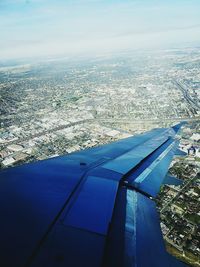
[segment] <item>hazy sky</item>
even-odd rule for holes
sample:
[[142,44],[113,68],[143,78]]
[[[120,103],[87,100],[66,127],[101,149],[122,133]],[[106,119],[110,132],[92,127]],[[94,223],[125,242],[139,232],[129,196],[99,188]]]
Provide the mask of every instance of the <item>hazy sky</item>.
[[66,56],[70,55],[89,54],[96,54],[127,49],[152,49],[166,47],[191,46],[200,44],[200,0],[110,0],[0,0],[0,59],[13,58],[18,58],[30,56],[40,56],[66,54]]

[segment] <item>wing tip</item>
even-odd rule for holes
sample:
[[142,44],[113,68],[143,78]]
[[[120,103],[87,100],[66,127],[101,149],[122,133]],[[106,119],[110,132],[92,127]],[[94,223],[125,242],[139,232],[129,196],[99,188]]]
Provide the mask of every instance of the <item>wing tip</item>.
[[183,125],[187,124],[187,121],[182,121],[177,124],[173,126],[172,127],[172,128],[175,132],[177,134]]

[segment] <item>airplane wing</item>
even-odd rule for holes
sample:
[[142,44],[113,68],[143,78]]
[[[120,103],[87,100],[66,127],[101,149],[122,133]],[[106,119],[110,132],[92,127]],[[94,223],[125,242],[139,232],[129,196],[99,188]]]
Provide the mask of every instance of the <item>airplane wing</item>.
[[169,165],[177,149],[178,143],[176,134],[181,125],[172,128],[156,129],[146,133],[101,146],[54,158],[7,169],[0,171],[0,266],[5,267],[87,267],[166,267],[187,266],[172,257],[166,252],[160,227],[159,218],[154,200],[167,173]]

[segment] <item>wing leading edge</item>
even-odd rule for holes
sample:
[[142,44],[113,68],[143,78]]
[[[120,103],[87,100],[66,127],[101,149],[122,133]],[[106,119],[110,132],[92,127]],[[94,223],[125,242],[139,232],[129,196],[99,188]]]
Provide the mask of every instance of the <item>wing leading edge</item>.
[[1,231],[0,248],[0,266],[9,267],[17,267],[28,266],[35,267],[46,266],[50,267],[63,266],[104,266],[108,267],[129,266],[145,267],[154,266],[185,266],[184,264],[175,260],[166,252],[159,223],[159,219],[153,199],[157,195],[167,173],[169,165],[178,147],[178,141],[176,135],[181,125],[177,125],[171,128],[155,129],[147,133],[125,139],[106,145],[51,159],[3,170],[0,174],[0,210],[1,214],[0,227]]

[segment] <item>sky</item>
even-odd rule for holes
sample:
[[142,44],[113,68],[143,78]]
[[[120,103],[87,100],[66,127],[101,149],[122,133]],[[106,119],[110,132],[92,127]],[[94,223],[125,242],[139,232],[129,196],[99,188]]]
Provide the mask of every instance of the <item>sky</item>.
[[174,47],[197,46],[200,44],[200,0],[89,0],[0,0],[0,60],[31,57],[40,57],[62,55],[70,56],[81,55],[95,55],[129,50],[146,49],[151,50]]

